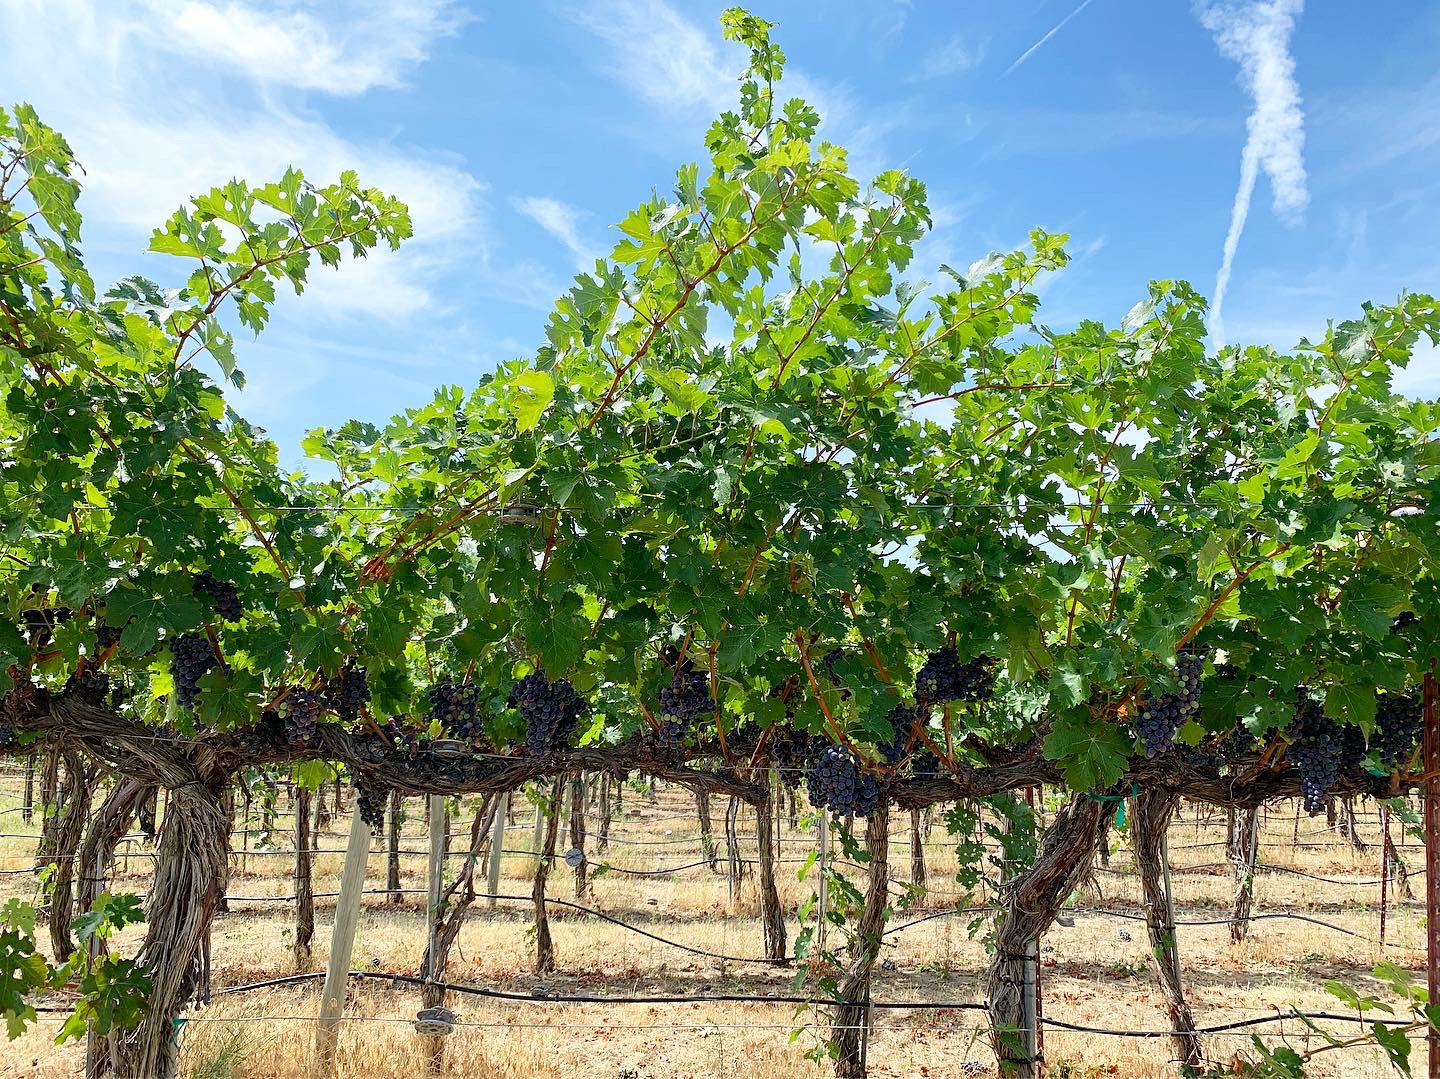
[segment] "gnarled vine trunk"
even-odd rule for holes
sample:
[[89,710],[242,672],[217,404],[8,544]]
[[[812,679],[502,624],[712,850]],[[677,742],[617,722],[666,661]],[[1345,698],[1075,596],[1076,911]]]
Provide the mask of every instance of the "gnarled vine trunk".
[[222,787],[197,780],[172,788],[158,842],[155,875],[146,900],[147,931],[137,961],[151,973],[153,984],[145,1016],[132,1031],[109,1034],[108,1064],[115,1079],[169,1079],[176,1073],[177,1047],[175,1020],[195,992],[204,942],[208,937],[216,906],[227,851],[229,820],[222,803]]
[[926,866],[923,829],[922,824],[922,810],[913,808],[910,812],[910,883],[922,889],[926,886]]
[[536,974],[545,974],[554,970],[555,964],[553,941],[550,933],[546,900],[546,884],[550,867],[555,855],[564,791],[564,777],[557,777],[553,788],[544,837],[535,872],[532,890],[536,952],[534,969]]
[[1137,795],[1132,801],[1131,837],[1142,886],[1143,905],[1155,971],[1165,997],[1173,1034],[1175,1062],[1182,1066],[1198,1068],[1202,1061],[1201,1045],[1194,1029],[1194,1018],[1184,994],[1176,937],[1173,900],[1166,882],[1166,831],[1178,800],[1177,795],[1162,788],[1152,788]]
[[1227,837],[1227,857],[1231,864],[1236,887],[1229,924],[1230,937],[1233,943],[1239,944],[1247,937],[1253,904],[1255,879],[1258,853],[1259,811],[1253,807],[1233,810],[1233,824]]
[[1116,801],[1076,794],[1052,819],[1041,838],[1034,864],[1008,882],[1003,893],[1003,908],[996,927],[995,954],[988,973],[989,1022],[993,1047],[1004,1079],[1035,1079],[1038,1073],[1037,1024],[1033,975],[1037,962],[1039,937],[1053,922],[1067,897],[1076,889],[1088,871],[1100,842],[1115,812]]
[[443,981],[451,949],[464,923],[467,913],[477,896],[474,880],[481,850],[490,835],[503,835],[503,821],[497,822],[496,818],[499,802],[497,797],[488,795],[483,798],[472,822],[469,847],[458,875],[442,894],[433,935],[433,959],[428,948],[422,962],[422,974],[427,980],[422,989],[422,1006],[427,1008],[444,1005],[446,997],[445,990],[435,983]]
[[738,818],[741,801],[733,795],[728,802],[725,817],[725,828],[727,859],[727,881],[731,903],[738,901],[743,881],[744,867],[740,849],[738,833]]
[[64,777],[59,786],[59,796],[63,808],[53,816],[56,824],[53,834],[53,860],[54,870],[51,880],[49,927],[52,948],[58,963],[67,960],[76,950],[70,926],[76,913],[74,896],[77,873],[82,871],[77,862],[89,815],[92,794],[99,770],[89,767],[80,753],[66,752],[64,756]]
[[295,967],[300,973],[309,969],[313,958],[312,945],[315,928],[311,844],[311,792],[306,788],[297,786],[292,801],[294,812],[295,852],[294,879],[295,884],[296,922],[294,948]]
[[787,945],[783,911],[776,886],[773,802],[768,786],[765,802],[755,804],[757,827],[757,853],[758,871],[757,875],[765,953],[767,959],[782,961],[786,958]]
[[42,827],[36,850],[35,868],[39,870],[50,864],[54,857],[58,832],[61,825],[59,810],[61,798],[61,776],[62,752],[58,746],[52,745],[46,748],[40,780],[40,803],[42,811]]
[[881,947],[888,904],[889,867],[888,862],[889,806],[882,804],[867,818],[866,847],[869,858],[864,907],[849,947],[850,961],[839,982],[838,993],[844,1003],[835,1009],[830,1040],[835,1051],[835,1074],[838,1079],[858,1079],[866,1075],[869,1017],[869,1003],[873,966]]
[[718,867],[717,848],[714,838],[710,804],[710,793],[702,789],[695,789],[696,811],[699,825],[702,855],[708,862],[712,870]]
[[117,846],[128,830],[143,801],[152,790],[141,780],[121,778],[115,785],[91,818],[76,859],[79,873],[78,906],[80,911],[89,911],[105,888],[105,883]]
[[611,792],[613,780],[609,773],[601,772],[598,778],[599,787],[598,792],[598,806],[600,817],[599,830],[596,839],[596,851],[603,854],[608,849],[609,835],[612,824],[613,814]]
[[388,800],[387,827],[387,905],[400,905],[403,900],[401,885],[400,860],[400,834],[404,818],[403,799],[399,791],[391,791]]

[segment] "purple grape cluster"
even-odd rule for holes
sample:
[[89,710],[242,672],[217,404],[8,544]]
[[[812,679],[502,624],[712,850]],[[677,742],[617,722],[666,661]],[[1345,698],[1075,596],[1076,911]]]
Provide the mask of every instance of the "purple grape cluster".
[[685,739],[688,729],[687,725],[675,719],[666,719],[648,736],[658,748],[664,751],[673,751],[679,749]]
[[662,687],[659,693],[659,707],[662,714],[673,718],[686,726],[695,719],[712,711],[713,707],[710,695],[708,674],[702,670],[696,670],[687,662],[675,671],[669,686]]
[[185,708],[191,708],[199,697],[198,683],[204,675],[221,665],[208,639],[203,635],[191,633],[179,635],[170,645],[171,653],[170,671],[174,684],[178,704]]
[[521,679],[512,690],[509,702],[520,714],[526,725],[526,750],[533,754],[541,754],[561,747],[575,730],[578,719],[589,707],[566,678],[550,680],[543,671],[537,670]]
[[1320,704],[1307,699],[1301,703],[1287,731],[1291,743],[1287,755],[1300,771],[1303,803],[1310,816],[1317,815],[1326,805],[1328,793],[1337,780],[1347,749],[1353,753],[1353,741],[1348,747],[1340,725],[1326,716]]
[[483,723],[480,715],[481,699],[480,687],[472,683],[440,682],[431,687],[428,693],[430,719],[438,722],[442,730],[453,737],[464,740],[476,738],[483,733]]
[[306,687],[297,685],[290,688],[285,700],[286,710],[284,720],[286,740],[293,745],[307,744],[316,734],[320,717],[325,709],[325,702],[322,695]]
[[920,779],[934,779],[939,777],[943,771],[940,760],[927,748],[915,754],[911,759],[910,770],[912,777]]
[[413,751],[417,745],[417,740],[414,732],[400,724],[395,718],[391,717],[378,727],[380,738],[396,749],[408,753]]
[[812,805],[827,807],[836,813],[866,816],[879,805],[884,795],[882,784],[876,776],[864,771],[858,758],[845,746],[831,743],[815,757],[807,771],[807,795]]
[[990,699],[994,691],[996,659],[983,655],[962,663],[954,649],[948,648],[930,653],[916,677],[915,696],[922,707],[951,702],[979,703]]
[[1419,740],[1423,730],[1423,703],[1417,695],[1388,694],[1380,698],[1376,712],[1374,734],[1381,763],[1387,768],[1394,769],[1407,760]]
[[7,722],[0,723],[0,752],[5,752],[19,746],[19,737],[13,725]]
[[372,834],[379,834],[383,830],[389,793],[383,788],[370,785],[363,782],[356,782],[356,808],[365,824],[370,828]]
[[53,638],[53,631],[55,627],[70,620],[74,613],[70,607],[59,606],[26,609],[22,613],[24,627],[33,647],[40,648],[49,644]]
[[888,764],[895,765],[901,761],[909,748],[912,737],[917,725],[918,717],[916,709],[904,704],[898,704],[884,717],[891,725],[893,733],[890,739],[880,743],[878,747],[882,757]]
[[98,651],[106,651],[119,644],[123,629],[105,624],[100,624],[95,629]]
[[87,669],[77,674],[72,674],[67,681],[66,690],[82,702],[93,707],[102,708],[108,704],[110,695],[110,679],[104,671]]
[[208,596],[217,614],[227,622],[238,622],[243,616],[243,609],[238,596],[238,592],[234,584],[216,577],[210,570],[204,570],[194,576],[191,590],[198,596]]
[[358,719],[361,709],[371,698],[366,669],[347,662],[335,678],[326,684],[326,701],[343,723],[352,724]]
[[824,740],[803,731],[785,728],[773,735],[768,746],[771,763],[778,771],[781,780],[789,789],[796,787],[807,764],[816,754],[818,747]]
[[1201,677],[1206,657],[1203,651],[1184,650],[1176,656],[1176,673],[1180,686],[1179,692],[1156,697],[1143,692],[1137,704],[1135,719],[1132,725],[1136,735],[1141,739],[1147,757],[1155,757],[1169,750],[1180,727],[1200,713]]

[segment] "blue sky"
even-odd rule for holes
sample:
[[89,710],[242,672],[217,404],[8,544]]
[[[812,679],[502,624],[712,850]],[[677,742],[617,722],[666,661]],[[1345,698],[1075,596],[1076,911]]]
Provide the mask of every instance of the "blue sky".
[[[105,0],[0,0],[7,43],[0,101],[28,100],[67,135],[86,168],[86,252],[102,280],[137,272],[178,284],[178,267],[143,252],[149,232],[186,196],[237,175],[262,182],[294,162],[319,181],[347,167],[412,203],[417,236],[404,250],[324,275],[302,299],[282,302],[270,331],[240,347],[250,381],[239,407],[273,432],[290,462],[306,429],[356,416],[377,421],[450,381],[468,385],[496,363],[533,350],[550,304],[576,271],[614,243],[612,223],[699,154],[708,117],[730,102],[742,54],[719,39],[719,3],[679,0],[475,3],[446,0]],[[1155,277],[1186,278],[1213,296],[1228,235],[1234,252],[1222,323],[1226,339],[1288,345],[1370,300],[1440,287],[1440,5],[1423,0],[1310,0],[1044,0],[756,0],[792,60],[788,87],[823,110],[826,136],[849,147],[862,175],[901,166],[927,182],[938,228],[923,242],[919,265],[967,264],[990,250],[1018,245],[1032,225],[1071,233],[1074,265],[1043,286],[1043,321],[1062,328],[1088,317],[1118,320]],[[1440,395],[1440,355],[1427,349],[1402,382],[1411,392]],[[1247,161],[1255,184],[1245,207]]]

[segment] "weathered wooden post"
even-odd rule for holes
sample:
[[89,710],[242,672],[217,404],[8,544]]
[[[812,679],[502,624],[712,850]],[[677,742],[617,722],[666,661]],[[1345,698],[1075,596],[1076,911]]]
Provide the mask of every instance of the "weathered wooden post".
[[330,952],[317,1027],[315,1065],[312,1074],[318,1079],[329,1079],[334,1073],[338,1035],[346,994],[356,929],[371,842],[371,832],[356,808],[352,817],[335,916]]

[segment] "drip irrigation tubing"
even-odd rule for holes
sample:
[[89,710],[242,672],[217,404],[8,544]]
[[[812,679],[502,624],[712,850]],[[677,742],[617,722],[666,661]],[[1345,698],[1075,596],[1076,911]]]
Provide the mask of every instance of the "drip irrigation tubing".
[[[601,996],[590,994],[566,994],[549,991],[525,993],[445,982],[429,982],[421,976],[355,971],[349,977],[422,987],[430,984],[445,991],[518,1003],[553,1004],[647,1005],[705,1003],[786,1004],[825,1007],[856,1005],[896,1011],[955,1010],[989,1011],[989,1003],[974,1001],[867,1001],[849,1002],[831,997],[806,997],[789,995],[721,994],[675,994],[644,996]],[[1269,1024],[1290,1021],[1321,1021],[1368,1025],[1374,1020],[1352,1014],[1290,1011],[1195,1027],[1192,1032],[1202,1035],[1216,1035]],[[1070,1022],[1045,1016],[1041,1024],[1065,1030],[1106,1036],[1144,1038],[1171,1037],[1175,1032],[1170,1029],[1115,1029]],[[324,978],[322,971],[243,984],[218,990],[215,996],[232,995]],[[289,1018],[304,1020],[314,1017],[297,1016]]]

